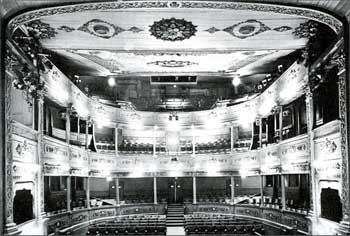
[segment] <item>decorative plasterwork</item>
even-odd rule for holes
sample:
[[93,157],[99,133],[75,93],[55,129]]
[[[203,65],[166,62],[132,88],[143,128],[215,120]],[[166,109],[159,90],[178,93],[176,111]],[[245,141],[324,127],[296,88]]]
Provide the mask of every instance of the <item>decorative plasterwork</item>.
[[341,172],[342,180],[341,182],[342,186],[341,199],[343,204],[342,207],[343,217],[342,219],[345,224],[349,224],[350,219],[349,212],[350,208],[349,191],[350,191],[349,186],[349,167],[348,146],[347,119],[348,119],[347,114],[347,102],[346,79],[347,81],[345,67],[346,58],[344,52],[340,51],[332,57],[331,62],[337,66],[338,72],[338,79],[339,101],[339,112],[340,122],[341,144],[341,159],[342,157]]
[[224,31],[231,34],[233,36],[238,38],[243,39],[262,33],[266,31],[271,30],[270,28],[261,22],[256,20],[246,20],[248,21],[241,22],[237,24],[231,26],[224,29],[222,30]]
[[257,3],[248,3],[226,2],[190,1],[172,2],[170,5],[168,1],[119,1],[115,2],[106,2],[81,4],[50,8],[42,9],[25,13],[14,18],[10,21],[9,26],[10,31],[12,31],[21,24],[46,16],[69,13],[89,11],[97,11],[118,9],[149,8],[180,8],[219,9],[241,10],[278,13],[297,16],[301,16],[325,23],[331,27],[336,33],[340,33],[342,30],[342,23],[334,17],[325,13],[309,9],[285,6],[273,5]]
[[188,61],[174,60],[166,60],[162,61],[158,61],[148,62],[147,64],[160,66],[163,67],[182,67],[194,65],[197,65],[198,63]]
[[15,149],[18,155],[21,156],[22,156],[22,154],[28,150],[29,150],[29,145],[28,147],[27,143],[25,139],[23,143],[18,143]]
[[56,29],[61,31],[70,32],[75,31],[75,28],[63,25],[58,28]]
[[83,31],[89,33],[98,37],[105,38],[107,39],[115,36],[124,31],[126,30],[120,27],[99,19],[94,19],[89,21],[80,27],[79,26],[78,30]]
[[328,139],[326,139],[325,144],[324,142],[321,146],[321,150],[322,150],[326,153],[331,154],[335,152],[337,148],[337,146],[335,142]]
[[143,30],[137,27],[134,26],[130,28],[127,30],[134,33],[138,33],[142,31],[143,31]]
[[41,39],[49,39],[55,37],[55,36],[57,33],[57,31],[48,24],[46,23],[44,23],[40,20],[35,20],[25,24],[25,25],[28,31],[32,33],[34,37]]
[[317,29],[318,23],[317,23],[313,21],[308,21],[304,23],[302,23],[292,32],[295,37],[300,38],[311,38],[316,36]]
[[12,84],[12,80],[11,76],[7,73],[5,73],[5,97],[4,95],[5,101],[5,153],[6,151],[5,160],[5,181],[6,185],[5,190],[5,200],[4,198],[5,206],[5,214],[6,224],[10,226],[14,223],[13,220],[13,197],[14,199],[13,192],[13,170],[12,166],[13,162],[12,143],[12,114],[11,110],[12,104],[11,97]]
[[209,28],[206,30],[204,30],[211,34],[215,33],[216,32],[221,30],[215,27],[211,27]]
[[277,27],[272,30],[279,32],[283,32],[291,30],[292,28],[288,26],[279,26],[281,27]]
[[197,31],[196,26],[192,22],[184,20],[185,19],[179,19],[173,18],[167,19],[163,19],[159,21],[155,21],[150,27],[149,31],[152,33],[150,34],[158,39],[160,39],[166,41],[181,41],[187,39],[188,39],[193,36],[194,36]]

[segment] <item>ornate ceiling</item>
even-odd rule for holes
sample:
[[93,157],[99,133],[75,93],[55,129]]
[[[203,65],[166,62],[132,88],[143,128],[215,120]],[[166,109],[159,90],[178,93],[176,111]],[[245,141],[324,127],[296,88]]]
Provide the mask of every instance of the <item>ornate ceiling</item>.
[[26,21],[23,28],[39,31],[43,47],[54,52],[65,58],[70,58],[82,65],[87,65],[95,70],[95,75],[122,74],[150,75],[155,74],[223,74],[227,71],[247,75],[254,70],[254,66],[258,67],[267,61],[273,61],[305,46],[307,39],[296,37],[293,33],[298,26],[309,19],[301,17],[268,11],[248,9],[192,8],[185,8],[179,5],[170,6],[168,1],[168,6],[143,9],[130,7],[123,9],[111,9],[105,8],[92,11],[70,11],[60,9],[60,15],[56,12],[46,13],[32,21]]

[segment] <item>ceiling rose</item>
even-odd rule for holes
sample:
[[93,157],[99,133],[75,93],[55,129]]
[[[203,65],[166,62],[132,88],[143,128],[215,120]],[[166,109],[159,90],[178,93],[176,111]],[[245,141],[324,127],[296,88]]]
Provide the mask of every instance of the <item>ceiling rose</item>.
[[179,19],[173,18],[167,19],[163,19],[159,21],[155,21],[150,27],[150,29],[151,35],[159,39],[166,41],[181,41],[185,39],[187,39],[193,36],[194,36],[197,31],[196,26],[191,22],[187,21],[183,19]]
[[94,19],[89,21],[80,27],[79,26],[78,30],[83,31],[89,33],[98,37],[105,38],[107,39],[115,36],[124,31],[126,30],[118,26],[116,26],[108,22],[98,19]]
[[248,38],[266,31],[271,30],[270,28],[261,22],[257,20],[252,19],[244,22],[241,22],[231,26],[224,29],[223,30],[235,37],[242,39]]

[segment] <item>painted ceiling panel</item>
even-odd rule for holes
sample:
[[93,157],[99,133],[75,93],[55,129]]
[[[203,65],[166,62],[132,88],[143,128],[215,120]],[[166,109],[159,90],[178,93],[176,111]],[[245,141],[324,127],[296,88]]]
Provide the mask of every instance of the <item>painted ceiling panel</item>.
[[287,16],[282,14],[259,12],[253,13],[240,10],[212,10],[180,9],[182,11],[171,9],[134,10],[85,12],[70,14],[64,14],[42,17],[41,21],[50,25],[57,33],[54,37],[42,40],[43,45],[48,48],[120,50],[237,50],[297,49],[305,45],[305,39],[295,38],[292,33],[294,29],[307,20],[303,18]]
[[222,53],[206,53],[202,52],[196,53],[136,53],[89,50],[72,50],[68,51],[62,50],[57,50],[56,52],[69,57],[79,56],[83,58],[91,61],[102,67],[107,68],[110,72],[114,72],[118,71],[123,72],[148,73],[177,72],[190,72],[215,72],[236,71],[240,68],[257,61],[267,56],[271,57],[273,55],[277,54],[280,56],[290,53],[290,50],[286,50],[282,53],[276,50],[254,51],[241,51]]

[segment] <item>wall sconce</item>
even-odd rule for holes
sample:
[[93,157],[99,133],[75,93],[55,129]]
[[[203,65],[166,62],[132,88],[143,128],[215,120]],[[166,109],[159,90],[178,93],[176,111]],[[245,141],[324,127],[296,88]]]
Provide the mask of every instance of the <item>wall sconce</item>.
[[278,72],[282,73],[283,71],[283,65],[278,65]]

